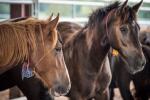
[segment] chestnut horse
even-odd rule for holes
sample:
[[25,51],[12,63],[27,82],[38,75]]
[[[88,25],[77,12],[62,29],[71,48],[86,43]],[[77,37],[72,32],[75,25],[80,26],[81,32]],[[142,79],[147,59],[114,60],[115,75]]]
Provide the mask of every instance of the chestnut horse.
[[[116,2],[106,7],[97,9],[97,10],[92,13],[87,24],[81,30],[70,37],[66,41],[63,48],[64,55],[71,79],[72,85],[71,91],[70,91],[68,96],[69,96],[71,100],[86,100],[94,98],[96,98],[94,99],[100,98],[94,94],[101,93],[98,91],[102,91],[102,94],[106,92],[106,90],[97,89],[97,87],[99,87],[102,85],[97,84],[99,79],[99,75],[103,75],[103,74],[102,70],[104,66],[102,66],[109,50],[110,48],[111,47],[119,51],[119,52],[127,65],[131,66],[133,66],[127,69],[132,73],[135,73],[142,70],[144,65],[146,61],[142,51],[142,48],[140,44],[138,36],[139,30],[139,25],[137,24],[136,17],[137,12],[142,2],[138,3],[132,7],[127,6],[127,1],[125,1],[122,5],[118,2]],[[106,77],[108,78],[102,81],[109,79],[108,84],[110,81],[110,77]],[[62,32],[60,32],[63,38]]]
[[25,78],[23,81],[21,75],[22,70],[22,66],[20,65],[19,65],[15,67],[6,72],[1,75],[0,76],[0,91],[2,91],[6,89],[10,88],[16,85],[18,87],[16,91],[15,92],[15,93],[18,92],[18,95],[17,96],[11,93],[15,91],[10,90],[11,94],[10,100],[11,99],[13,99],[19,97],[21,95],[19,89],[20,89],[27,98],[29,100],[53,100],[53,96],[51,95],[50,94],[47,87],[46,87],[40,79],[35,76],[35,75],[29,78]]
[[[23,21],[17,22],[1,23],[0,25],[1,39],[1,46],[0,44],[2,55],[0,56],[1,58],[0,69],[0,73],[2,74],[15,66],[20,65],[22,65],[22,69],[24,73],[22,71],[22,74],[23,78],[27,78],[32,77],[33,73],[37,75],[42,81],[46,87],[48,87],[50,94],[55,96],[64,95],[69,91],[70,87],[70,81],[67,69],[64,60],[62,51],[62,47],[60,41],[58,41],[58,34],[56,29],[59,18],[59,16],[57,16],[54,20],[50,21],[49,19],[45,21],[43,20],[32,19],[28,19]],[[25,73],[29,74],[27,76]],[[24,74],[26,75],[24,77],[23,74]],[[34,72],[31,71],[33,70]]]

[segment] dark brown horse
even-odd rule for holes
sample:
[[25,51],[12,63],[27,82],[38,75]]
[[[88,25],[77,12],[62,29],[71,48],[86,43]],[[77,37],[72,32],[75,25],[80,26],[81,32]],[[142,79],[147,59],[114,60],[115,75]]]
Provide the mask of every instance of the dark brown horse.
[[[96,93],[98,94],[95,94],[95,99],[99,100],[100,99],[106,99],[108,96],[107,92],[109,91],[106,91],[106,93],[101,93],[105,90],[107,90],[111,79],[111,74],[109,62],[108,58],[107,57],[103,64],[102,66],[103,66],[101,71],[99,72],[97,78],[98,76],[97,81],[96,85],[97,84],[96,90],[100,91]],[[68,40],[69,42],[71,38],[77,34],[78,34],[78,30],[79,32],[82,28],[81,26],[75,23],[69,22],[60,22],[58,25],[58,29],[61,34],[63,42],[63,44],[67,44]]]
[[[113,100],[114,94],[114,88],[118,87],[124,100],[134,100],[135,96],[138,100],[148,100],[149,97],[150,99],[150,31],[147,27],[147,29],[142,31],[140,34],[140,40],[142,44],[143,51],[147,61],[145,66],[143,70],[142,71],[137,73],[133,75],[129,73],[126,69],[126,66],[124,62],[120,56],[114,56],[110,57],[112,72],[113,79],[112,80],[110,87],[111,96],[111,100]],[[130,82],[133,81],[135,88],[136,95],[133,96],[130,90]],[[129,65],[128,67],[130,67]]]
[[[35,70],[35,74],[40,78],[45,85],[47,87],[50,89],[50,93],[57,96],[66,94],[69,91],[70,87],[70,81],[64,60],[62,51],[61,50],[62,47],[60,41],[58,41],[58,36],[57,31],[56,29],[59,18],[59,16],[57,16],[54,20],[50,21],[49,20],[43,21],[42,21],[35,19],[30,19],[32,18],[22,21],[18,22],[2,23],[0,25],[1,30],[0,30],[2,34],[1,35],[4,39],[1,40],[1,48],[5,47],[0,51],[4,53],[1,57],[1,73],[5,72],[9,69],[16,65],[20,65],[25,63],[28,65],[29,63],[29,66],[25,66],[26,68],[30,67],[34,69]],[[7,45],[3,46],[3,45],[4,40],[6,44]],[[9,35],[12,34],[10,39],[7,35]],[[5,40],[4,36],[5,37],[6,35],[7,43]],[[16,40],[12,42],[13,38],[14,40],[16,37]],[[12,46],[8,46],[7,42],[10,45],[12,45]],[[10,52],[10,51],[14,51],[15,52]],[[17,52],[19,53],[17,55],[16,51]]]
[[[136,15],[139,8],[142,2],[142,1],[134,6],[132,7],[127,6],[127,1],[121,5],[117,1],[113,4],[103,8],[98,9],[92,13],[86,26],[76,33],[67,39],[65,43],[63,48],[65,59],[69,72],[71,78],[72,86],[69,96],[71,100],[85,100],[93,98],[95,98],[95,94],[100,93],[100,90],[102,94],[106,92],[106,90],[96,89],[99,87],[99,80],[98,82],[99,75],[103,75],[103,74],[102,70],[104,66],[102,66],[109,50],[110,48],[111,47],[119,51],[119,52],[126,63],[126,64],[131,66],[133,67],[127,68],[131,73],[135,73],[142,70],[145,63],[146,62],[142,50],[139,40],[138,35],[139,31],[139,27],[136,21]],[[109,80],[107,83],[109,83],[110,79],[110,76],[106,79],[102,81]],[[107,73],[103,76],[105,77],[108,73]],[[62,37],[63,37],[63,33],[61,32]],[[102,86],[101,83],[100,86]],[[64,34],[66,33],[65,31]]]

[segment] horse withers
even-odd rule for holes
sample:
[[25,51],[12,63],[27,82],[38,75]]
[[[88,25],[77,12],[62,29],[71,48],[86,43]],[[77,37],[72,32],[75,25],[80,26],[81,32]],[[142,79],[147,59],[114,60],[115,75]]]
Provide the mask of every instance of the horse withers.
[[[22,69],[24,73],[22,73],[23,78],[27,78],[32,76],[33,72],[40,78],[45,85],[49,88],[51,95],[57,96],[64,95],[69,91],[70,87],[70,81],[67,69],[64,60],[62,50],[62,46],[60,41],[58,41],[58,34],[56,29],[59,18],[59,16],[57,16],[54,20],[50,21],[51,20],[46,20],[28,19],[23,21],[17,22],[4,23],[0,24],[0,28],[1,36],[0,34],[1,39],[0,46],[1,50],[0,63],[0,72],[1,74],[7,71],[17,65],[22,64],[23,64]],[[26,71],[30,73],[30,75],[26,74],[25,75]]]

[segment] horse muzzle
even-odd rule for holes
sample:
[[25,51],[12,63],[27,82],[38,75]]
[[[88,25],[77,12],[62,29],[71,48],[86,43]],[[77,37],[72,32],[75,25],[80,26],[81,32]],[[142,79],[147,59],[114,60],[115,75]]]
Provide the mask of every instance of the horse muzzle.
[[53,96],[57,97],[67,95],[68,92],[69,94],[69,91],[71,87],[71,86],[68,87],[60,85],[57,85],[51,89],[50,90],[50,94]]
[[146,59],[144,55],[141,56],[143,57],[137,57],[131,58],[133,57],[125,59],[126,64],[126,68],[129,73],[134,74],[143,70],[146,63]]

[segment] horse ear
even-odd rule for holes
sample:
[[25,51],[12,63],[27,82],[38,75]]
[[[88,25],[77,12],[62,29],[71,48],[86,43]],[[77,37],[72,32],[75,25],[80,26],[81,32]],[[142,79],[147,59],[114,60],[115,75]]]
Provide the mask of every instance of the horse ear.
[[52,12],[51,16],[47,19],[48,22],[52,20],[53,14]]
[[132,9],[136,14],[138,11],[140,6],[142,5],[143,1],[144,0],[141,0],[141,1],[132,7]]
[[121,9],[122,10],[127,6],[128,0],[127,0],[122,4]]
[[119,15],[123,15],[121,14],[124,13],[124,10],[127,5],[128,1],[129,0],[126,0],[120,7],[119,11]]
[[59,13],[56,18],[51,21],[50,21],[48,26],[52,29],[56,29],[58,24],[59,18]]

